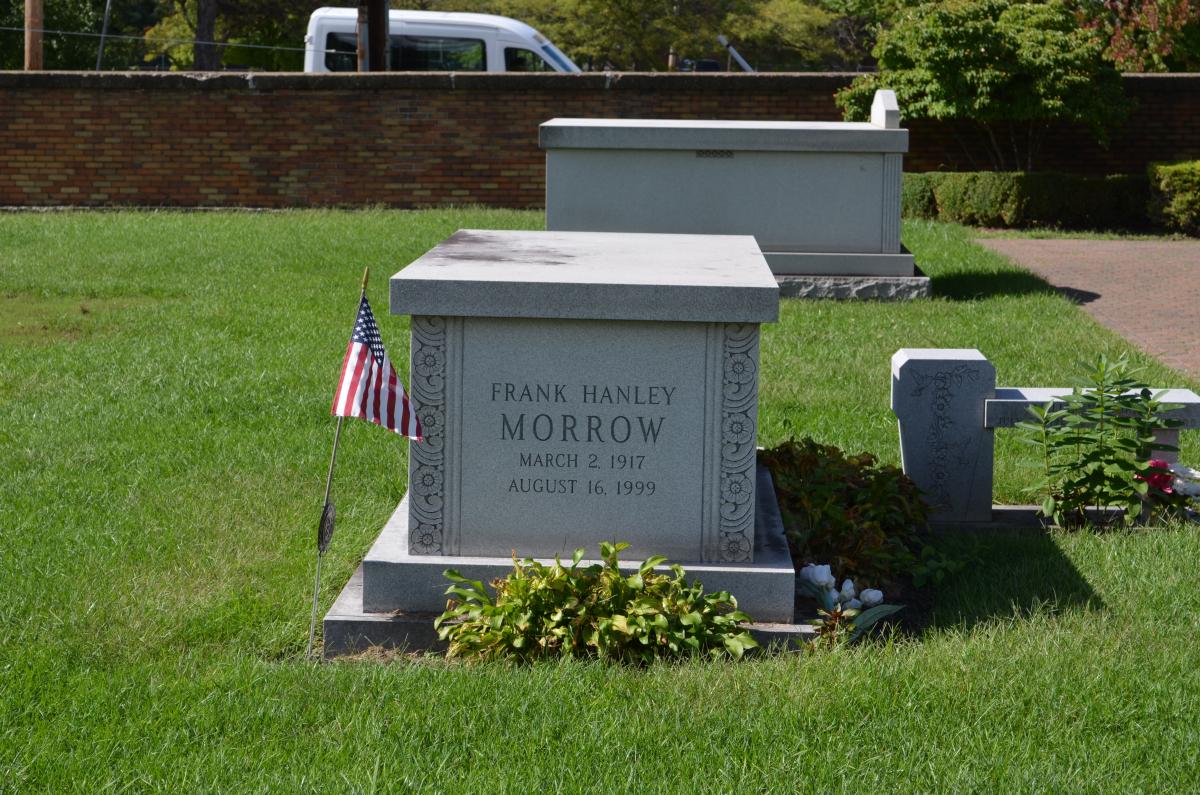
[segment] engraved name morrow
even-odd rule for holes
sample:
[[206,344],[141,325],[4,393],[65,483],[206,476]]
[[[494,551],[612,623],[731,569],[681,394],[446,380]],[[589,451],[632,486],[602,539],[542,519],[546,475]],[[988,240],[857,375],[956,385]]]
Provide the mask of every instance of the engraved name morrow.
[[410,443],[410,513],[409,545],[410,555],[432,555],[444,553],[445,521],[445,469],[446,363],[447,331],[445,318],[433,316],[413,316],[411,326],[411,356],[410,397],[418,416],[424,436],[423,441]]
[[748,562],[752,561],[755,510],[754,487],[756,453],[758,326],[753,324],[727,324],[724,329],[721,419],[721,476],[719,510],[719,555],[723,562]]
[[[608,497],[650,497],[660,491],[658,482],[652,475],[656,463],[654,451],[670,422],[669,412],[679,387],[665,384],[642,384],[491,382],[488,386],[490,403],[499,407],[493,418],[495,438],[506,443],[547,444],[546,448],[531,446],[518,451],[509,463],[517,468],[516,475],[504,475],[503,491],[507,494]],[[600,407],[618,407],[618,413],[595,413]],[[565,453],[557,445],[580,445],[578,449]]]
[[969,433],[959,433],[951,416],[950,408],[957,396],[956,391],[965,381],[976,382],[981,374],[971,365],[960,365],[952,369],[935,371],[931,374],[914,373],[915,385],[910,395],[920,398],[929,389],[933,409],[924,444],[929,451],[930,484],[926,487],[935,506],[953,508],[954,496],[949,486],[952,470],[956,471],[972,465],[971,449],[972,439]]

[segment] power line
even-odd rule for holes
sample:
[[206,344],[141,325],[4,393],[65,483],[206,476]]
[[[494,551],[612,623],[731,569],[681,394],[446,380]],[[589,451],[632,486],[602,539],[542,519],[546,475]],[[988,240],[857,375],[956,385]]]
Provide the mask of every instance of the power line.
[[[231,42],[203,41],[194,39],[157,39],[149,40],[144,36],[137,36],[113,34],[104,34],[88,32],[32,28],[36,32],[72,36],[113,39],[119,39],[174,46],[181,44],[196,44],[226,47],[234,47],[251,49],[306,52],[308,48],[267,45],[250,44]],[[0,31],[23,32],[27,29],[23,27],[0,26]],[[340,51],[324,49],[315,51],[323,53],[335,53]]]

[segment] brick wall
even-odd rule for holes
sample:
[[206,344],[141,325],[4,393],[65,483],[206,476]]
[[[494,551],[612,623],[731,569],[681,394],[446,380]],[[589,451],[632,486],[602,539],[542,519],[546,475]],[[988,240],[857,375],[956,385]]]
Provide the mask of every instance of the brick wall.
[[[853,77],[845,74],[762,75],[602,74],[568,75],[405,74],[333,75],[265,74],[21,73],[0,73],[0,205],[301,206],[384,204],[394,206],[469,203],[516,207],[541,206],[544,194],[544,158],[537,145],[537,124],[555,116],[837,120],[832,94]],[[1200,157],[1200,75],[1126,76],[1126,89],[1138,102],[1138,111],[1105,150],[1074,129],[1054,130],[1045,144],[1042,168],[1089,173],[1138,172],[1150,161]],[[907,170],[970,169],[951,126],[913,121]]]

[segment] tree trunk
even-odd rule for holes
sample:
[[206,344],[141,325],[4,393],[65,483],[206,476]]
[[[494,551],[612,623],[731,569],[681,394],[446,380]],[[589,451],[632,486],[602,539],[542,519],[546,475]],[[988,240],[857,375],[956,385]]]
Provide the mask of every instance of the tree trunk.
[[24,69],[28,71],[41,71],[44,67],[44,59],[43,40],[44,12],[42,0],[25,0],[25,28]]
[[217,0],[198,0],[197,11],[196,42],[194,46],[194,68],[199,71],[215,71],[220,69],[221,61],[221,54],[218,47],[214,44],[216,33],[217,7]]

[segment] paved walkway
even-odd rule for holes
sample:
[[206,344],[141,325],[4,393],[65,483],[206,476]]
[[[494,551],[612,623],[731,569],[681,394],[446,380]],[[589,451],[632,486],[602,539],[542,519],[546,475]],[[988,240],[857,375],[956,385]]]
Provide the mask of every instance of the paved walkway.
[[982,239],[977,242],[1006,256],[1034,272],[1081,304],[1097,321],[1119,333],[1166,364],[1200,380],[1200,240],[1172,241],[1136,241],[1061,239]]

